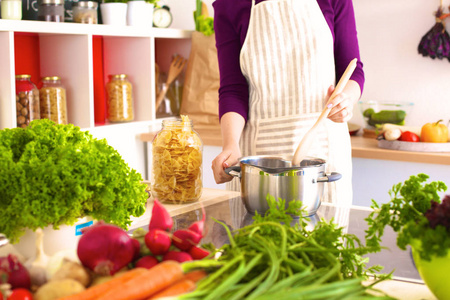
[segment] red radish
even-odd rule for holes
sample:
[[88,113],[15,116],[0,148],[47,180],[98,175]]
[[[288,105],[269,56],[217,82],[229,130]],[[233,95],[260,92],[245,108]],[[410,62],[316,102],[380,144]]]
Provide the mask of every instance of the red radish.
[[172,241],[170,236],[168,232],[158,229],[151,229],[145,236],[145,243],[146,245],[153,255],[162,255],[166,253],[169,249]]
[[149,269],[153,267],[159,263],[159,261],[154,257],[149,255],[141,258],[136,262],[135,267],[138,268],[140,267],[143,268]]
[[0,284],[5,283],[9,283],[13,289],[18,288],[22,288],[29,289],[31,284],[30,276],[28,270],[23,266],[15,255],[10,254],[6,257],[0,257]]
[[133,259],[134,260],[138,259],[140,257],[140,253],[141,247],[140,243],[137,239],[133,238],[132,237],[132,241],[135,251]]
[[155,198],[153,205],[152,211],[152,215],[149,226],[149,230],[156,229],[160,229],[165,231],[169,231],[172,229],[173,223],[173,219],[163,205],[156,199]]
[[201,241],[202,237],[201,235],[195,232],[191,231],[187,229],[179,229],[173,233],[172,240],[173,245],[177,247],[179,249],[183,251],[188,251],[192,246],[196,246]]
[[193,246],[189,251],[189,253],[194,260],[198,260],[202,259],[206,257],[211,253],[205,249],[202,248],[197,246]]
[[135,246],[130,236],[122,229],[114,225],[106,224],[91,226],[91,228],[84,233],[82,235],[78,243],[77,253],[79,258],[83,265],[100,275],[112,275],[132,261],[135,255]]
[[205,215],[206,216],[204,207],[202,207],[202,220],[197,221],[190,225],[188,229],[199,234],[203,237],[204,235]]
[[180,251],[168,251],[163,257],[163,261],[172,260],[176,261],[180,263],[187,261],[191,261],[193,260],[190,254],[186,252]]

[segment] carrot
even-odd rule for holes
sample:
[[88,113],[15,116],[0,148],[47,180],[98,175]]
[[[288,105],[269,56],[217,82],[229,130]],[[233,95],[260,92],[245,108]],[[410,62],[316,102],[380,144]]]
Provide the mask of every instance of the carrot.
[[163,297],[176,296],[193,291],[196,287],[196,286],[195,282],[185,278],[183,278],[174,284],[148,298],[148,300],[163,298]]
[[206,271],[198,269],[199,270],[194,270],[189,272],[184,275],[184,278],[188,279],[196,283],[197,282],[207,276],[207,275]]
[[196,282],[197,282],[207,276],[207,273],[203,270],[194,270],[185,274],[182,279],[158,293],[155,294],[148,299],[148,300],[171,296],[175,296],[190,292],[196,289]]
[[183,277],[183,270],[180,263],[173,261],[163,261],[152,268],[122,284],[114,287],[109,292],[102,295],[98,300],[128,300],[145,299],[173,284]]
[[65,297],[64,297],[59,300],[93,300],[98,298],[112,289],[123,284],[129,280],[133,278],[137,277],[146,272],[147,270],[143,268],[136,268],[126,272],[122,275],[97,285],[89,288],[80,293]]

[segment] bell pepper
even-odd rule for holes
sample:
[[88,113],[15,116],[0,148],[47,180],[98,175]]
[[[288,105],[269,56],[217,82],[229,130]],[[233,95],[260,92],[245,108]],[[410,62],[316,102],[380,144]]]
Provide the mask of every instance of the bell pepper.
[[446,143],[448,140],[448,129],[444,124],[440,123],[443,120],[440,120],[435,123],[428,123],[422,126],[421,131],[421,141],[423,142],[442,143]]

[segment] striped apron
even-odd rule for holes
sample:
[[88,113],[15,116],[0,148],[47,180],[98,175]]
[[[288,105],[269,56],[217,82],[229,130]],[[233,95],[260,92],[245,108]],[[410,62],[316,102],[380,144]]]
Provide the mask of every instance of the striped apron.
[[[257,155],[292,155],[304,135],[314,124],[324,107],[328,87],[335,83],[335,71],[332,34],[316,0],[268,0],[255,5],[255,0],[252,3],[248,31],[240,55],[241,69],[249,84],[249,116],[240,141],[242,156]],[[327,119],[319,130],[308,155],[327,160],[326,172],[336,171],[343,175],[342,179],[331,183],[326,182],[322,202],[332,202],[340,206],[349,206],[352,202],[351,171],[352,169],[350,140],[347,123],[335,123]],[[229,189],[240,190],[238,178],[228,184]],[[343,215],[343,221],[348,218]]]

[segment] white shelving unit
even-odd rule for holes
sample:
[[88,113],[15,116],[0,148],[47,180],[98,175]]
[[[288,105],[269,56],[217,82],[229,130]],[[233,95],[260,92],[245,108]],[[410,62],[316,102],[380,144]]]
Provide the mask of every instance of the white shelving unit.
[[[59,75],[67,90],[68,121],[85,130],[89,130],[94,136],[107,139],[114,148],[115,146],[127,162],[145,177],[145,163],[144,143],[138,142],[136,136],[160,124],[155,115],[155,61],[159,66],[161,71],[167,72],[173,54],[177,53],[189,57],[191,32],[187,30],[148,28],[125,26],[100,25],[30,21],[0,20],[0,129],[16,127],[15,86],[15,33],[27,33],[39,35],[39,50],[40,76]],[[103,36],[103,56],[105,83],[109,74],[127,74],[133,85],[133,94],[135,114],[134,122],[119,124],[96,125],[94,116],[94,73],[93,40],[95,36]]]

